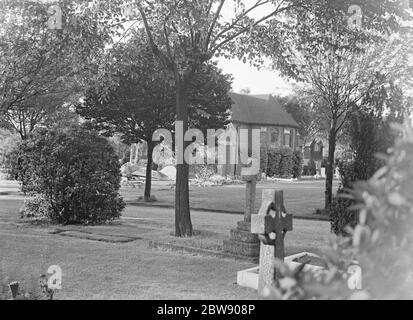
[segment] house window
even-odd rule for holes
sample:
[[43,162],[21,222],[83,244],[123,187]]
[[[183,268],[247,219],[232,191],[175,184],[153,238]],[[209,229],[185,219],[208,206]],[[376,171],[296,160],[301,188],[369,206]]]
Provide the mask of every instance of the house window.
[[290,139],[291,133],[290,135],[290,130],[284,130],[284,146],[290,146]]
[[278,146],[279,136],[279,130],[277,129],[273,129],[271,133],[271,137],[270,142],[271,142],[271,146],[275,147]]

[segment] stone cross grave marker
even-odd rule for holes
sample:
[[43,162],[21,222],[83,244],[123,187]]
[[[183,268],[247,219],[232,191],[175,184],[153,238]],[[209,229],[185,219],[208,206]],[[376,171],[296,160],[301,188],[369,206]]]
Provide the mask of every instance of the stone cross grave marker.
[[262,204],[258,213],[251,216],[251,232],[258,235],[261,242],[259,264],[259,274],[258,291],[260,295],[265,288],[273,285],[276,277],[274,266],[274,257],[284,261],[285,254],[284,245],[284,239],[287,231],[293,230],[293,215],[286,212],[283,200],[283,191],[271,189],[264,189],[262,196]]
[[260,243],[257,235],[251,233],[251,217],[254,213],[256,189],[256,185],[258,178],[255,174],[251,176],[243,176],[243,180],[246,181],[245,197],[244,218],[243,220],[237,223],[237,228],[230,231],[230,239],[223,242],[223,251],[239,256],[250,258],[255,261],[259,257]]
[[256,191],[257,176],[255,175],[251,175],[253,176],[243,176],[243,180],[246,181],[245,205],[244,212],[244,221],[246,222],[250,222],[252,214],[254,214],[255,201]]

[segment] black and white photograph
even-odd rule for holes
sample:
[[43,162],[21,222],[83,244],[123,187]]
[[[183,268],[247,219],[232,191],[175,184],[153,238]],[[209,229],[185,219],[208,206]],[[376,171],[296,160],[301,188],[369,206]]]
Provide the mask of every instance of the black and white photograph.
[[139,308],[152,315],[141,319],[264,318],[264,305],[275,315],[285,300],[413,300],[413,0],[0,0],[0,298],[3,302],[17,300],[128,300],[152,302]]

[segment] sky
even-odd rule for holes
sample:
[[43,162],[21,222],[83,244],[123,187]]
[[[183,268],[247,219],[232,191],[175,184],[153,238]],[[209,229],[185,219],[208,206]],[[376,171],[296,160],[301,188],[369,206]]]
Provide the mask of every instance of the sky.
[[[229,60],[221,58],[223,59],[218,59],[218,66],[226,73],[232,74],[234,78],[233,83],[233,91],[238,93],[243,89],[249,88],[251,94],[269,94],[288,95],[292,93],[292,85],[286,80],[279,76],[278,72],[267,69],[263,69],[259,70],[249,65],[248,62],[245,64],[238,60]],[[235,1],[227,1],[222,10],[223,21],[230,21],[234,16],[235,7],[234,6]],[[264,16],[273,9],[273,4],[268,3],[252,11],[249,15],[252,18],[258,19]],[[256,0],[244,0],[243,2],[247,8],[256,3]],[[405,5],[408,6],[409,0],[405,0]],[[410,26],[413,23],[409,23]]]
[[[232,90],[238,93],[242,90],[249,89],[250,94],[275,94],[283,96],[288,95],[293,93],[292,84],[287,80],[282,78],[277,71],[264,68],[258,69],[249,65],[249,63],[244,63],[236,59],[230,59],[218,58],[218,66],[222,69],[224,73],[232,74],[233,78]],[[222,17],[222,22],[230,22],[233,18],[236,11],[240,10],[240,6],[236,8],[236,1],[227,1],[221,11]],[[248,16],[255,19],[258,19],[264,16],[273,10],[273,4],[265,2],[267,3],[259,7],[249,13]],[[255,4],[258,0],[245,0],[240,4],[244,3],[247,8]],[[37,0],[40,1],[50,1],[48,0]]]
[[276,94],[284,96],[292,93],[292,88],[290,83],[282,78],[276,71],[273,71],[262,68],[259,71],[257,68],[250,66],[248,62],[246,64],[236,59],[229,60],[227,59],[218,59],[218,66],[226,73],[232,74],[234,78],[233,83],[233,91],[237,93],[246,88],[250,89],[250,94]]
[[[244,89],[249,89],[251,94],[270,94],[287,95],[291,93],[291,87],[288,82],[280,77],[276,71],[272,71],[262,68],[259,71],[256,67],[251,67],[248,62],[245,64],[237,59],[228,60],[223,58],[218,58],[218,66],[222,69],[224,73],[233,75],[233,79],[232,90],[237,93]],[[227,1],[221,11],[223,20],[221,21],[229,22],[234,16],[234,1]],[[256,19],[266,15],[273,8],[272,4],[268,3],[250,12],[249,16]],[[246,8],[256,3],[256,0],[245,0]],[[51,1],[49,0],[37,0],[40,1]],[[125,25],[126,30],[129,25]]]
[[[218,60],[218,66],[226,73],[232,74],[234,78],[233,83],[233,91],[237,93],[246,88],[250,89],[250,94],[272,94],[287,95],[291,93],[291,86],[287,81],[282,79],[277,72],[262,68],[259,71],[256,67],[251,67],[248,62],[244,64],[243,62],[236,59],[229,60],[222,58]],[[247,15],[253,18],[258,19],[266,15],[274,9],[274,7],[271,2],[253,10]],[[227,1],[221,12],[224,20],[225,21],[231,20],[234,16],[234,11],[235,9],[233,1]],[[244,2],[246,7],[248,8],[257,2],[256,0],[245,0]]]

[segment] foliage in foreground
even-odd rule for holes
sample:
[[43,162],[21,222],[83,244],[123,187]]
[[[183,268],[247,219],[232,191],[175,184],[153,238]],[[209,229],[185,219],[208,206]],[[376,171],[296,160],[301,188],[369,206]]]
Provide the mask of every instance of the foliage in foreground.
[[8,171],[21,182],[23,191],[34,197],[27,204],[26,211],[37,216],[46,216],[53,222],[66,224],[81,223],[100,223],[118,218],[125,205],[118,193],[121,176],[119,162],[114,150],[106,139],[93,132],[77,127],[64,130],[40,131],[29,139],[21,142],[8,156]]
[[[359,203],[359,216],[357,225],[350,232],[350,237],[339,237],[333,240],[329,250],[324,254],[328,265],[325,271],[317,276],[309,272],[305,273],[298,270],[291,270],[284,264],[277,261],[277,267],[283,276],[269,293],[269,297],[279,299],[406,299],[413,298],[413,192],[413,130],[412,126],[406,125],[402,130],[404,135],[397,140],[392,152],[385,160],[385,166],[378,170],[370,180],[356,183],[352,195],[354,200]],[[362,272],[362,290],[350,290],[348,284],[348,267],[357,262]]]

